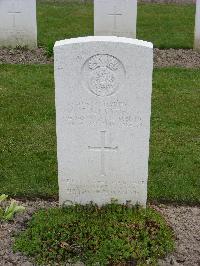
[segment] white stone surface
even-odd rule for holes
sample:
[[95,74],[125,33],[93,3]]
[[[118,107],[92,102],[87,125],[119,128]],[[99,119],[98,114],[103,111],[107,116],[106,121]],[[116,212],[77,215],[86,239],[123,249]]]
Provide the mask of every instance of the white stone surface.
[[126,201],[137,202],[145,206],[147,195],[148,164],[149,148],[151,101],[153,58],[152,43],[126,38],[110,37],[89,37],[72,39],[56,42],[54,49],[55,65],[56,111],[57,147],[60,203],[69,202],[85,204],[92,201],[100,205],[107,203],[116,198],[120,203],[126,203]]
[[94,36],[116,36],[121,37],[136,38],[136,33],[137,11],[137,0],[94,0]]
[[196,10],[195,25],[195,33],[194,48],[195,50],[200,51],[200,0],[196,0]]
[[22,46],[26,46],[30,48],[35,48],[37,45],[37,33],[36,10],[36,0],[0,0],[0,46],[11,47]]

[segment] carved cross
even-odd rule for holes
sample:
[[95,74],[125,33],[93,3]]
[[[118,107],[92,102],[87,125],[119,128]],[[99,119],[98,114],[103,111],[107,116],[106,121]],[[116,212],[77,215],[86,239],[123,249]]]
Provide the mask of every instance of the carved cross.
[[96,147],[89,146],[87,147],[91,150],[100,151],[101,153],[101,174],[102,176],[106,176],[105,165],[105,151],[116,151],[118,150],[118,146],[113,147],[107,146],[106,145],[106,131],[100,131],[101,135],[101,145]]
[[8,11],[8,14],[11,15],[12,15],[13,19],[13,27],[17,26],[16,25],[16,16],[17,14],[21,14],[23,12],[19,11],[19,10],[15,4],[13,3],[12,2],[12,6],[11,10],[13,11]]
[[114,12],[107,15],[115,17],[114,18],[114,30],[118,29],[117,28],[117,17],[122,15],[122,13],[118,12],[117,13],[117,8],[118,7],[114,6]]

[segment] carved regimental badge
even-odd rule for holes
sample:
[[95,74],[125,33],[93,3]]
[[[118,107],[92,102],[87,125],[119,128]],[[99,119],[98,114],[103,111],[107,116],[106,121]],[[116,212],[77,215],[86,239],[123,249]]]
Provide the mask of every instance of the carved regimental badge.
[[116,58],[110,55],[104,54],[99,54],[94,56],[93,56],[88,59],[83,66],[83,73],[84,77],[83,78],[84,82],[89,89],[92,93],[98,96],[109,96],[113,94],[121,87],[124,82],[125,74],[125,70],[123,64]]

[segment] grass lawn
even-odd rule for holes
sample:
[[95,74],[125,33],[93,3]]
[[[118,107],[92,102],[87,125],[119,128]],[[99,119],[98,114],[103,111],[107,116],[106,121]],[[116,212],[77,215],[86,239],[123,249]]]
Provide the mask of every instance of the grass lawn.
[[[53,70],[53,66],[49,65],[39,66],[29,65],[0,65],[0,100],[1,104],[0,129],[0,193],[6,193],[13,196],[56,196],[58,192],[57,181],[56,146]],[[148,197],[150,201],[156,200],[161,201],[172,201],[190,203],[200,203],[200,139],[199,135],[200,121],[200,70],[171,68],[169,69],[156,69],[154,73],[152,112],[152,129],[151,140]]]
[[3,192],[14,195],[54,195],[57,193],[56,152],[55,141],[56,143],[55,132],[54,88],[53,77],[53,66],[8,66],[0,66],[0,95],[1,109],[0,126],[0,148],[1,152],[0,159],[0,194]]
[[156,69],[154,74],[153,87],[152,112],[152,121],[150,159],[149,198],[150,200],[183,202],[188,203],[200,203],[200,137],[199,133],[200,125],[200,70],[191,70],[176,68],[167,69]]
[[[164,48],[193,48],[194,30],[195,6],[193,5],[157,4],[140,4],[138,7],[137,38],[145,40],[152,41],[155,47]],[[50,52],[52,51],[52,47],[56,40],[81,36],[93,35],[93,8],[92,4],[62,3],[47,3],[39,2],[37,6],[38,26],[38,37],[39,45],[43,46]]]

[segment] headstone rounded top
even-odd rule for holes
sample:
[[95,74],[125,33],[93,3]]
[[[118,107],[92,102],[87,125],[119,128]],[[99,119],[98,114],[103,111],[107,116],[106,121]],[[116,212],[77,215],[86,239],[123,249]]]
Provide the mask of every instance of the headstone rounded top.
[[54,48],[66,45],[82,43],[95,42],[105,42],[122,43],[133,44],[133,45],[146,47],[151,49],[153,48],[153,44],[150,42],[145,41],[136,39],[128,38],[124,37],[108,36],[86,36],[88,37],[83,37],[67,39],[58,41],[56,42]]

